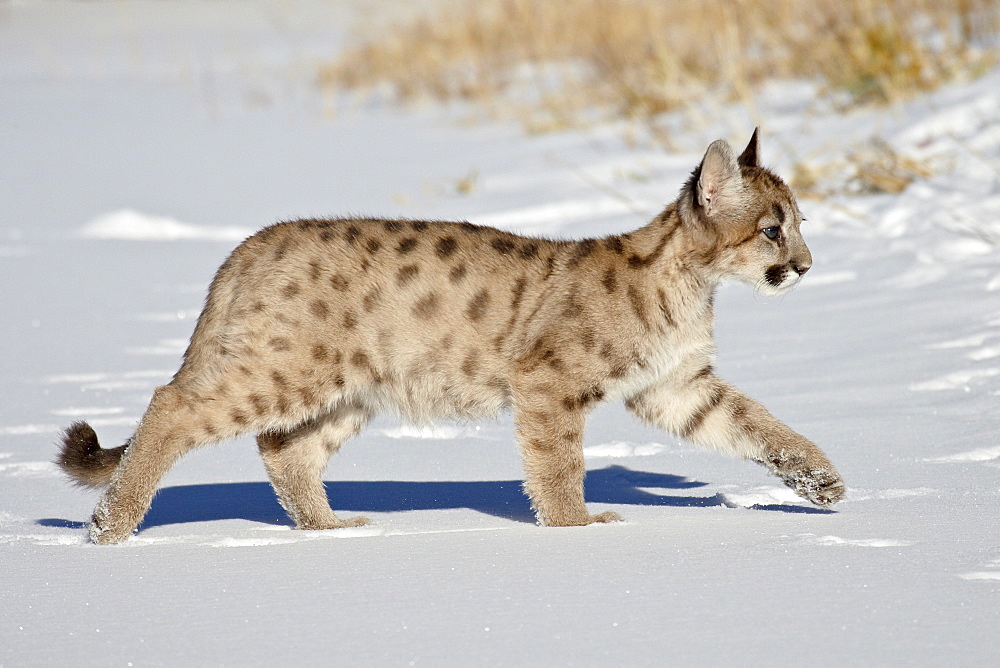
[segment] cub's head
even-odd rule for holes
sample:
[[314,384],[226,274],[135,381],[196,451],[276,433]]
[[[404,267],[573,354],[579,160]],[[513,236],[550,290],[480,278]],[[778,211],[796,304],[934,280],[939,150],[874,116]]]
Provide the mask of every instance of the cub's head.
[[767,295],[779,295],[795,285],[812,265],[811,254],[800,233],[801,215],[792,192],[780,178],[760,164],[758,133],[756,129],[746,148],[738,158],[725,140],[713,141],[682,191],[678,206],[684,227],[690,230],[694,253],[717,279],[735,278],[758,288]]

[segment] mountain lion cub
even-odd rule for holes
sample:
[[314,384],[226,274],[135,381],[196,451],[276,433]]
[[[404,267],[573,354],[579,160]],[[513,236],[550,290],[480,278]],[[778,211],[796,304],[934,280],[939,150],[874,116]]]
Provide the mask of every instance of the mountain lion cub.
[[179,372],[155,393],[133,437],[123,446],[102,450],[90,425],[77,422],[66,431],[58,464],[80,485],[108,488],[93,514],[90,535],[97,544],[127,540],[145,515],[161,478],[182,455],[196,447],[252,431],[281,504],[300,529],[324,529],[363,525],[366,518],[340,519],[330,508],[321,476],[330,456],[376,414],[389,410],[418,423],[440,418],[479,419],[512,407],[525,471],[524,488],[542,525],[563,526],[620,520],[614,511],[591,516],[584,503],[583,435],[588,413],[600,402],[620,397],[637,417],[702,446],[723,450],[763,464],[803,498],[825,507],[844,497],[844,482],[822,451],[714,373],[713,294],[721,280],[736,277],[773,296],[792,288],[811,266],[811,255],[800,234],[801,214],[786,183],[760,164],[757,131],[739,158],[723,139],[712,143],[676,200],[646,226],[630,233],[572,242],[530,238],[465,222],[365,219],[300,220],[268,226],[239,245],[217,272]]

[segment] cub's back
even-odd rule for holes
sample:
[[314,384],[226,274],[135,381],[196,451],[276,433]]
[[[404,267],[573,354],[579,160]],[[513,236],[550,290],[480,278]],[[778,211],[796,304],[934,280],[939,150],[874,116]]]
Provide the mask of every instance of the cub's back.
[[[220,359],[252,369],[267,366],[298,375],[333,375],[348,394],[378,386],[384,395],[414,417],[439,414],[467,416],[499,410],[507,401],[509,360],[523,345],[522,314],[539,303],[558,264],[558,256],[569,243],[522,237],[491,228],[462,223],[391,220],[343,219],[293,221],[267,227],[241,244],[221,268],[211,288],[207,304],[186,357],[192,362],[215,363]],[[213,355],[200,354],[202,348],[211,348]]]

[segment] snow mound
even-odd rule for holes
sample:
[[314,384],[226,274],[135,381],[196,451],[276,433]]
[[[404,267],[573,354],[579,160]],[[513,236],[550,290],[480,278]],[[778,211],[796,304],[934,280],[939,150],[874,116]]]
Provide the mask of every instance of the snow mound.
[[906,547],[914,544],[912,541],[893,539],[883,539],[879,538],[867,539],[848,539],[832,535],[820,536],[815,536],[811,534],[802,534],[802,537],[817,544],[827,546],[846,545],[860,547]]
[[967,580],[1000,580],[1000,571],[986,571],[984,572],[972,572],[959,575],[960,578]]
[[131,209],[123,209],[98,216],[85,225],[80,231],[80,235],[86,238],[106,240],[150,241],[172,241],[187,240],[210,241],[241,241],[252,234],[253,230],[235,227],[216,227],[202,226],[181,222],[169,217],[150,215]]
[[953,463],[980,462],[991,461],[1000,458],[1000,446],[978,449],[945,456],[925,459],[924,461],[939,463]]
[[787,487],[769,487],[760,487],[748,492],[741,493],[725,492],[717,495],[722,504],[731,508],[743,507],[750,508],[757,506],[765,506],[804,503],[804,500]]
[[45,461],[29,461],[27,462],[20,462],[0,464],[0,474],[11,476],[22,477],[49,476],[58,474],[58,470],[55,464]]

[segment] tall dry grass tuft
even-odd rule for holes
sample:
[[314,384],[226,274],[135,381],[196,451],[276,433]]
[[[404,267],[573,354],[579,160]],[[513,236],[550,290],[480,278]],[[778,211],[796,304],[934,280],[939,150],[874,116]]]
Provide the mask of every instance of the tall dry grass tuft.
[[332,90],[384,91],[399,102],[469,100],[500,116],[515,114],[533,131],[612,118],[648,119],[703,99],[751,101],[758,86],[767,79],[807,79],[818,83],[824,92],[855,103],[888,102],[930,89],[956,77],[976,75],[997,63],[1000,4],[994,0],[841,0],[825,3],[802,0],[575,0],[568,2],[529,0],[455,0],[432,3],[425,13],[409,13],[407,20],[366,36],[322,69],[320,83]]

